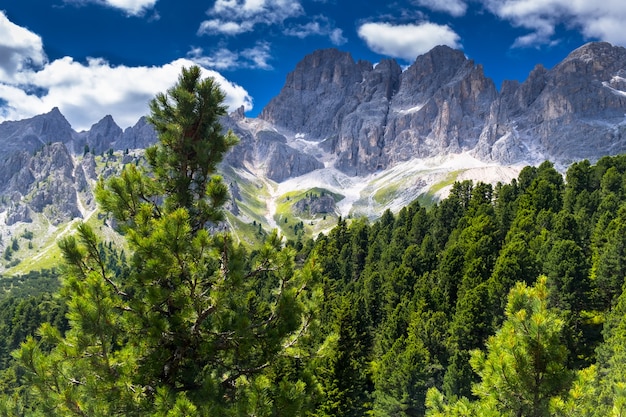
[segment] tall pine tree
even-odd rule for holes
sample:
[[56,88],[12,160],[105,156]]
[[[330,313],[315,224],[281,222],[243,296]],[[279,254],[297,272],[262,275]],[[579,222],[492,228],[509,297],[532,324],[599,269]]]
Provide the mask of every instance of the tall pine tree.
[[107,268],[98,238],[88,225],[79,226],[77,236],[67,237],[59,243],[68,266],[63,291],[68,303],[70,330],[64,335],[45,324],[36,338],[29,338],[15,355],[29,378],[27,394],[33,409],[46,415],[110,416],[281,415],[286,404],[300,404],[306,388],[295,374],[272,370],[272,366],[298,354],[298,342],[307,329],[307,289],[316,276],[313,266],[295,272],[293,251],[283,247],[279,236],[272,234],[252,260],[244,249],[234,244],[229,234],[211,234],[206,227],[222,218],[221,208],[227,198],[227,187],[216,173],[217,165],[237,140],[231,133],[224,134],[218,118],[225,114],[224,96],[212,78],[202,79],[199,66],[183,70],[177,84],[151,101],[151,121],[159,135],[159,143],[146,151],[149,170],[144,171],[131,164],[120,176],[99,183],[97,197],[102,208],[114,218],[132,253],[128,265],[118,276]]

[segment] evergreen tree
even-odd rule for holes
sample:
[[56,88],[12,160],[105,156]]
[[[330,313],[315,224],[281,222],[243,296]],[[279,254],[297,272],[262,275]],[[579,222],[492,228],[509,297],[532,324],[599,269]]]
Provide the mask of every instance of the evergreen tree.
[[510,291],[506,311],[506,319],[501,329],[487,341],[486,352],[478,350],[472,352],[471,365],[480,378],[480,382],[475,384],[472,391],[479,398],[474,403],[465,399],[447,404],[445,398],[435,389],[429,390],[427,403],[429,416],[462,415],[462,410],[466,411],[466,415],[493,415],[537,417],[550,415],[550,400],[565,394],[571,384],[572,374],[565,366],[567,351],[561,337],[563,322],[555,313],[549,310],[547,305],[548,293],[545,277],[541,277],[535,286],[530,288],[520,282]]
[[251,259],[243,248],[234,245],[228,234],[210,234],[206,226],[221,219],[221,208],[227,198],[227,188],[215,171],[224,154],[237,141],[231,133],[224,135],[217,119],[225,113],[224,96],[212,79],[202,79],[199,67],[184,69],[176,85],[151,102],[151,120],[159,135],[159,143],[146,151],[150,172],[143,172],[133,164],[125,168],[120,177],[99,182],[97,200],[115,219],[132,252],[128,267],[118,276],[109,269],[107,258],[116,254],[101,244],[92,229],[84,224],[78,227],[78,235],[62,239],[60,246],[68,266],[63,292],[68,301],[70,329],[64,336],[51,325],[43,325],[37,338],[29,338],[15,355],[29,378],[27,395],[34,409],[50,416],[61,415],[120,416],[267,415],[276,413],[279,404],[300,403],[294,396],[303,396],[304,388],[294,375],[272,369],[294,354],[311,320],[305,319],[307,289],[316,275],[312,267],[295,272],[293,251],[284,247],[276,234],[269,236],[263,248]]
[[603,332],[604,342],[598,349],[597,378],[592,382],[598,389],[597,415],[613,415],[618,416],[626,414],[626,352],[624,348],[626,344],[626,291],[618,297],[616,304],[608,315]]
[[325,416],[363,416],[366,410],[371,382],[368,367],[366,362],[371,344],[362,301],[355,296],[341,298],[335,310],[335,317],[333,331],[326,340],[326,349],[320,361],[317,374],[322,385],[323,399],[315,415],[320,417]]

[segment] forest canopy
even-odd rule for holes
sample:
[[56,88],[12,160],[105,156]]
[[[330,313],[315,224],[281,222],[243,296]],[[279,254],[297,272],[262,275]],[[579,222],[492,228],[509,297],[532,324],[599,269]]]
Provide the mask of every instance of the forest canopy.
[[[0,352],[3,415],[176,416],[232,415],[279,416],[614,416],[626,414],[626,296],[623,291],[626,268],[626,155],[574,163],[563,177],[550,162],[524,168],[512,183],[492,185],[467,181],[454,183],[448,197],[428,207],[416,201],[395,214],[387,210],[379,220],[343,219],[328,233],[298,245],[269,232],[262,247],[250,251],[235,243],[228,232],[215,232],[228,191],[217,173],[220,160],[237,140],[220,126],[224,97],[211,79],[202,79],[198,68],[185,69],[176,85],[153,100],[150,119],[159,134],[160,143],[146,151],[147,169],[129,165],[120,175],[101,182],[96,195],[100,206],[116,223],[131,252],[127,255],[104,243],[86,224],[60,242],[65,259],[61,291],[43,292],[32,298],[9,297],[3,301],[0,330],[7,339]],[[23,321],[25,310],[33,320]]]

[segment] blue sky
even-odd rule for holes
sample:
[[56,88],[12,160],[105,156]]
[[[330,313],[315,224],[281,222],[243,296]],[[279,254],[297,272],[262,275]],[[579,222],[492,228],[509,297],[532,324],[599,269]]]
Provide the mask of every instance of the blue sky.
[[243,105],[249,116],[255,116],[281,88],[286,76],[305,55],[317,49],[333,47],[350,52],[355,60],[364,59],[376,64],[381,58],[393,57],[404,67],[436,45],[443,44],[462,50],[470,58],[483,65],[485,72],[499,87],[504,79],[523,80],[538,62],[550,69],[572,50],[589,41],[600,40],[626,46],[626,31],[622,29],[626,16],[626,2],[618,0],[452,0],[66,0],[0,0],[0,121],[20,119],[47,112],[58,106],[76,130],[86,129],[109,113],[122,128],[133,125],[140,116],[147,113],[147,103],[157,92],[165,90],[175,82],[182,66],[200,65],[221,83],[231,110]]

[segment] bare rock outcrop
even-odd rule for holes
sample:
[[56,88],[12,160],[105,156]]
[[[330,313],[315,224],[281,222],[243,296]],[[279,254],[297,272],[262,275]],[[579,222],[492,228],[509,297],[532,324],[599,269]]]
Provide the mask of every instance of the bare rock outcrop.
[[314,157],[288,145],[287,138],[265,123],[257,124],[253,127],[245,124],[245,120],[228,117],[222,119],[222,123],[225,128],[232,130],[239,139],[239,144],[226,155],[225,162],[231,166],[238,168],[250,169],[261,173],[269,179],[280,182],[290,178],[299,176],[323,167],[323,163]]
[[565,165],[580,159],[595,160],[602,156],[626,152],[626,49],[605,43],[590,43],[577,49],[551,70],[538,66],[532,71],[525,82],[518,86],[507,85],[492,106],[489,122],[485,127],[476,153],[479,157],[505,163],[525,161],[532,162],[542,159],[549,159]]
[[351,175],[364,175],[416,156],[430,156],[447,152],[459,152],[472,149],[478,141],[493,102],[497,95],[493,82],[485,77],[481,67],[466,59],[462,52],[441,46],[417,58],[416,62],[404,72],[394,60],[384,60],[375,66],[366,61],[354,62],[350,55],[333,49],[317,51],[304,59],[288,77],[282,92],[261,112],[260,118],[293,132],[302,132],[307,139],[323,141],[324,148],[337,156],[335,167]]
[[386,167],[398,162],[417,157],[427,157],[449,153],[458,153],[473,149],[476,145],[490,113],[491,105],[498,95],[492,81],[484,76],[483,67],[465,58],[462,52],[444,46],[440,46],[421,56],[402,74],[399,92],[393,97],[385,135]]
[[311,215],[335,213],[336,205],[334,198],[329,195],[318,195],[312,194],[296,202],[292,207],[293,211],[298,215],[306,214]]
[[155,144],[157,141],[157,135],[152,125],[148,122],[146,117],[142,117],[134,126],[126,128],[121,136],[117,139],[113,145],[114,150],[139,149],[144,149]]

